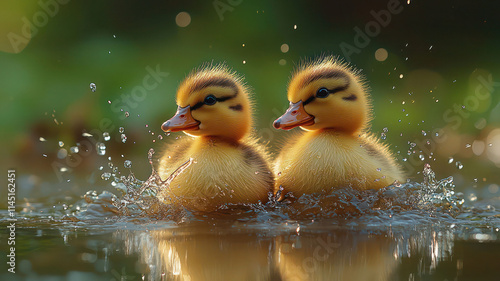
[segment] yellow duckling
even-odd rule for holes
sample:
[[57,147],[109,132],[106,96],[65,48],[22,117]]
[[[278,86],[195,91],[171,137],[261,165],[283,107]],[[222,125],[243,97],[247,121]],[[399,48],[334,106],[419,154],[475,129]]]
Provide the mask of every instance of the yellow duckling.
[[274,121],[274,128],[288,130],[298,126],[307,132],[294,138],[282,149],[275,162],[275,172],[276,176],[275,190],[282,186],[284,190],[283,195],[287,192],[292,192],[296,196],[306,193],[313,193],[327,190],[331,188],[348,187],[360,189],[380,189],[405,178],[386,145],[380,143],[378,138],[368,132],[369,121],[371,120],[371,104],[366,85],[358,71],[332,57],[326,57],[302,66],[294,73],[288,88],[288,98],[290,106],[284,115]]
[[162,130],[166,132],[184,131],[190,137],[180,139],[168,147],[160,159],[159,174],[164,179],[189,159],[193,159],[193,164],[171,182],[169,190],[161,191],[159,198],[169,203],[175,197],[192,208],[199,210],[208,210],[226,203],[254,203],[267,201],[268,193],[272,192],[274,178],[269,164],[269,157],[263,146],[259,145],[251,133],[252,121],[252,105],[249,90],[245,85],[242,78],[223,65],[202,67],[192,72],[179,86],[176,100],[178,107],[176,114],[162,125]]

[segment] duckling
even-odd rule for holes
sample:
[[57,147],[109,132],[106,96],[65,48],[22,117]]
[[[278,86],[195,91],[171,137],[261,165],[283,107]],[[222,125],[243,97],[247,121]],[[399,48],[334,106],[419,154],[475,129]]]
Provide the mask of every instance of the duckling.
[[241,77],[224,65],[212,65],[196,69],[179,85],[176,102],[178,106],[175,116],[162,124],[161,129],[166,132],[183,131],[188,136],[180,139],[168,147],[160,158],[159,175],[164,179],[191,157],[194,163],[170,183],[170,189],[161,191],[158,197],[165,202],[171,202],[172,198],[181,199],[182,204],[197,210],[212,210],[225,203],[254,203],[267,201],[268,193],[273,191],[274,176],[271,171],[269,156],[265,149],[252,134],[252,118],[253,106],[248,88]]
[[282,187],[282,198],[285,193],[292,192],[295,196],[323,191],[333,188],[350,187],[362,190],[369,189],[379,189],[390,185],[397,180],[402,181],[404,176],[387,146],[381,143],[377,137],[368,132],[372,108],[366,84],[359,71],[333,57],[324,57],[310,63],[303,64],[293,75],[288,87],[288,98],[290,105],[285,114],[274,121],[273,126],[277,129],[289,130],[298,126],[307,132],[294,137],[284,146],[276,159],[274,169],[276,175],[275,188],[276,193]]

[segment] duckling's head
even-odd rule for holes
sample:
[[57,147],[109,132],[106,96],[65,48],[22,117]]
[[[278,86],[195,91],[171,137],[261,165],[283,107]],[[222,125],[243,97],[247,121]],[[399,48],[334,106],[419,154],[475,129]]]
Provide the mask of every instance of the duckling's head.
[[359,72],[348,65],[332,57],[323,57],[311,63],[306,63],[299,67],[293,75],[288,88],[288,98],[290,106],[284,115],[277,119],[274,123],[274,128],[288,130],[298,126],[305,130],[331,129],[351,134],[355,134],[366,129],[371,118],[371,108],[370,101],[364,81]]
[[212,65],[194,70],[180,85],[177,92],[177,104],[178,106],[177,113],[170,119],[162,124],[162,130],[166,132],[182,131],[191,136],[212,136],[225,138],[233,140],[239,140],[249,133],[252,125],[252,106],[248,89],[244,84],[242,78],[232,71],[225,65]]

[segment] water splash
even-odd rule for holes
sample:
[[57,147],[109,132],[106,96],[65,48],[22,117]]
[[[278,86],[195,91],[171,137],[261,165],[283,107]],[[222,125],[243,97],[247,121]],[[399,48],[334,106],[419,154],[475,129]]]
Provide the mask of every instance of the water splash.
[[[142,181],[136,178],[132,171],[126,176],[116,177],[117,167],[109,167],[114,169],[114,174],[106,172],[102,174],[102,179],[107,180],[114,178],[112,185],[121,193],[120,197],[106,191],[99,195],[90,196],[86,194],[85,199],[90,205],[91,214],[99,210],[110,215],[133,216],[145,216],[157,218],[162,218],[175,216],[177,217],[184,212],[182,205],[176,203],[176,198],[170,198],[173,204],[166,204],[160,200],[157,196],[160,191],[170,188],[170,183],[179,175],[193,163],[192,157],[184,163],[173,172],[166,180],[162,180],[155,168],[153,162],[154,149],[151,148],[148,153],[149,164],[151,165],[151,174],[146,181]],[[124,167],[130,169],[133,163],[129,160],[125,160]],[[99,205],[102,207],[97,207],[93,205]]]
[[[462,206],[464,202],[463,195],[454,193],[454,185],[452,176],[438,181],[434,172],[429,164],[425,164],[422,172],[423,182],[395,183],[387,187],[377,190],[358,190],[350,187],[342,188],[334,188],[313,194],[305,194],[297,197],[292,193],[283,194],[284,190],[281,186],[276,193],[269,192],[267,202],[261,202],[253,204],[222,204],[213,210],[202,213],[202,217],[235,216],[240,220],[248,220],[267,221],[273,218],[280,220],[287,219],[324,219],[369,217],[373,219],[381,220],[410,211],[426,213],[420,217],[425,220],[429,214],[449,215],[454,218],[463,211]],[[98,195],[86,195],[85,199],[91,205],[103,205],[90,207],[91,212],[101,211],[109,216],[142,217],[168,219],[175,221],[183,221],[192,218],[186,214],[197,216],[201,213],[184,206],[184,198],[178,197],[169,192],[171,182],[195,161],[189,159],[172,173],[166,180],[162,180],[155,168],[153,158],[155,151],[151,148],[148,153],[148,158],[151,169],[151,174],[145,182],[136,178],[132,170],[132,164],[131,160],[125,160],[123,164],[125,168],[130,170],[128,176],[115,176],[120,174],[117,166],[110,166],[113,172],[106,172],[101,175],[104,180],[112,180],[111,184],[121,194],[117,196],[108,192]],[[415,215],[411,212],[410,217]]]

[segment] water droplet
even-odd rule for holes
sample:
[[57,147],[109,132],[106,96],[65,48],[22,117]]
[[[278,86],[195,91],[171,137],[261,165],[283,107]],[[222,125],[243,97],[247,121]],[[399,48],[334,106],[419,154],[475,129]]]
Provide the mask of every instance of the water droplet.
[[405,158],[401,159],[405,162],[407,161],[407,158]]
[[416,146],[416,143],[412,142],[411,141],[410,146],[412,148]]
[[111,176],[112,175],[108,172],[106,172],[102,174],[101,177],[103,180],[109,180]]
[[64,146],[64,142],[63,141],[59,141],[59,147],[63,147]]
[[60,172],[66,172],[69,170],[65,167],[61,167],[60,170]]
[[158,139],[161,140],[163,139],[163,136],[162,135],[158,135]]
[[127,139],[127,136],[125,134],[121,134],[121,141],[124,143],[126,143]]
[[419,158],[422,162],[423,161],[425,160],[425,156],[421,154],[420,153]]
[[119,133],[124,133],[124,128],[123,127],[119,127]]
[[96,91],[96,84],[94,83],[90,83],[89,88],[90,86],[91,91],[94,92]]
[[46,141],[46,139],[42,137],[39,137],[39,141],[42,142]]
[[426,136],[427,134],[423,129],[421,132],[423,136]]
[[470,148],[471,146],[471,144],[466,144],[465,146],[466,148]]
[[105,141],[109,141],[111,137],[110,136],[108,132],[104,132],[103,135]]
[[125,112],[125,117],[129,117],[130,115],[128,111]]
[[105,155],[106,151],[106,147],[104,143],[100,143],[100,142],[96,144],[96,147],[98,155]]
[[152,159],[155,152],[153,148],[150,148],[148,152],[148,155],[149,163],[152,164]]
[[129,170],[132,166],[132,161],[128,160],[125,160],[124,162],[124,166],[125,168],[129,168]]
[[463,164],[459,161],[456,162],[456,166],[458,169],[462,169],[463,168]]
[[82,136],[85,137],[90,137],[94,136],[90,134],[85,132],[86,133],[82,133]]
[[259,171],[255,171],[255,175],[258,175],[259,173]]
[[468,195],[468,199],[472,202],[476,201],[477,199],[477,197],[475,193],[471,193]]
[[448,162],[449,164],[453,163],[454,159],[453,157],[449,157]]
[[70,148],[71,153],[75,154],[78,153],[79,153],[79,148],[76,146],[74,146]]
[[103,170],[104,168],[105,167],[101,166],[100,165],[99,170]]
[[381,168],[379,168],[375,169],[379,172],[381,171]]
[[57,153],[57,157],[60,159],[63,159],[67,157],[67,153],[68,154],[66,149],[62,148],[60,149],[59,149]]
[[293,28],[295,31],[297,29],[297,25],[294,25]]
[[387,133],[388,132],[388,128],[386,127],[384,127],[383,130],[384,133]]
[[488,146],[491,147],[492,147],[492,143],[489,143]]
[[113,35],[113,38],[116,38],[116,35]]
[[386,134],[385,133],[381,133],[381,138],[382,140],[386,140]]

